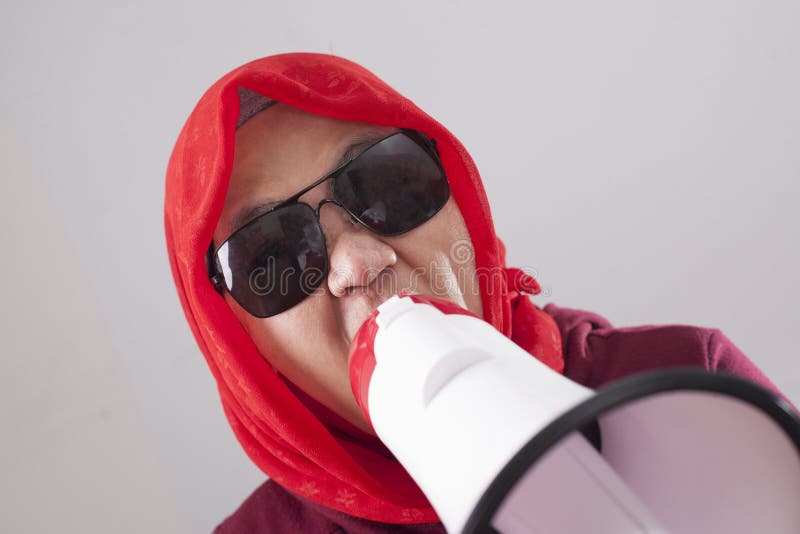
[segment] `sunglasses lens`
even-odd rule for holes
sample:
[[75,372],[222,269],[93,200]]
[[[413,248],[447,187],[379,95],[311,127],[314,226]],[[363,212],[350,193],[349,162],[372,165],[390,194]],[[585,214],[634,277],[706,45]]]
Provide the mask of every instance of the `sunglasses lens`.
[[[221,274],[227,289],[240,306],[252,315],[263,318],[278,314],[295,306],[320,287],[327,275],[328,261],[324,235],[314,210],[305,203],[293,203],[261,216],[236,231],[220,247],[215,255],[216,272]],[[450,191],[445,173],[435,151],[420,133],[404,131],[389,136],[366,150],[334,177],[332,185],[335,199],[362,223],[376,233],[389,236],[401,234],[419,226],[433,217],[449,199]]]
[[417,227],[433,217],[449,198],[450,191],[444,172],[437,158],[425,144],[425,140],[417,134],[403,132],[388,137],[370,148],[359,156],[334,179],[334,195],[345,208],[373,231],[385,235],[397,235]]
[[304,204],[294,204],[259,217],[232,235],[220,248],[217,254],[218,269],[223,276],[226,287],[236,301],[249,313],[258,317],[270,317],[288,309],[302,301],[321,285],[327,273],[327,256],[324,236],[311,207]]

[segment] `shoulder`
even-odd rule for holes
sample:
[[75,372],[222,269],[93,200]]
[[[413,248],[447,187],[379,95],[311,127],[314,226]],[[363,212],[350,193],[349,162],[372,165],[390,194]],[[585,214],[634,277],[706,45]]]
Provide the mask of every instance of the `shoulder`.
[[666,325],[650,325],[616,328],[603,316],[589,311],[561,307],[551,303],[543,308],[555,321],[562,337],[565,361],[565,375],[573,380],[589,387],[596,388],[616,379],[639,372],[660,368],[684,366],[702,368],[716,372],[718,362],[711,360],[715,349],[731,342],[717,329],[680,324]]
[[290,492],[271,480],[267,480],[252,493],[231,516],[227,518],[214,530],[214,534],[237,534],[280,533],[293,532],[331,534],[444,534],[444,529],[441,523],[399,525],[375,522],[363,519],[340,512],[310,501]]
[[760,369],[719,329],[680,324],[666,325],[648,325],[632,327],[616,328],[605,318],[593,312],[561,307],[551,303],[545,306],[544,311],[552,317],[558,326],[562,339],[565,364],[565,376],[581,384],[594,389],[620,378],[644,371],[670,367],[698,367],[708,371],[729,373],[757,384],[793,405],[788,399]]
[[332,533],[341,531],[329,519],[306,506],[304,502],[272,481],[268,480],[260,486],[228,517],[214,530],[214,534],[225,534],[283,532],[309,532]]

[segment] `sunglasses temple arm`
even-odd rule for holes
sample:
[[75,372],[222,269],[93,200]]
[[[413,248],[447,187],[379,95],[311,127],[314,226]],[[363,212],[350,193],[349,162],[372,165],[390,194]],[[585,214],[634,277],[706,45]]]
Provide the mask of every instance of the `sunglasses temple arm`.
[[206,255],[206,264],[208,277],[214,288],[221,296],[223,293],[224,280],[222,275],[217,271],[214,259],[213,241],[210,245]]

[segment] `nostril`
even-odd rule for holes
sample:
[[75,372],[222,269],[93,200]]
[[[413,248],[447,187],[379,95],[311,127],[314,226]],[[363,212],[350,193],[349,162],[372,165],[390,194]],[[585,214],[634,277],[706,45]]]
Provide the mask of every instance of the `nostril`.
[[347,295],[353,295],[365,290],[372,291],[368,287],[381,272],[388,269],[390,272],[397,261],[397,255],[393,248],[370,232],[355,231],[344,231],[340,228],[336,234],[329,249],[329,260],[328,287],[334,297],[343,297]]
[[348,296],[356,293],[360,287],[364,287],[363,286],[353,285],[352,286],[346,287],[343,292],[344,296]]

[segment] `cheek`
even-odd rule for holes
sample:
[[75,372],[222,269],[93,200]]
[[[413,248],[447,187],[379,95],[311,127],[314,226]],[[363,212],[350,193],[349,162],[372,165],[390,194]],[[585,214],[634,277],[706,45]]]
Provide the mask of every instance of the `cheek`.
[[471,240],[464,221],[455,201],[451,198],[439,214],[430,221],[432,225],[429,231],[430,235],[425,237],[430,249],[431,253],[436,255],[442,261],[446,261],[455,270],[459,269],[474,270],[474,251]]
[[439,214],[430,221],[435,225],[430,231],[437,233],[433,237],[439,249],[446,249],[445,252],[451,257],[459,261],[463,262],[467,261],[467,252],[472,250],[471,240],[462,215],[456,203],[451,197]]
[[240,318],[248,333],[255,343],[262,354],[271,358],[290,359],[307,337],[299,336],[299,333],[313,331],[305,320],[304,314],[297,313],[300,305],[286,311],[279,315],[264,319],[256,318],[249,315]]
[[[342,374],[340,367],[346,367],[347,347],[342,347],[337,331],[337,322],[327,298],[311,296],[299,305],[278,315],[264,319],[253,317],[240,308],[234,308],[237,317],[263,357],[275,368],[306,391],[313,394],[313,390],[330,381],[330,375]],[[314,389],[305,389],[304,385],[314,385]]]
[[266,319],[254,317],[241,308],[230,296],[226,294],[226,300],[240,323],[256,346],[258,350],[273,366],[284,372],[288,370],[289,364],[292,360],[292,353],[298,350],[298,339],[304,339],[297,337],[298,333],[303,330],[302,317],[297,317],[297,307],[282,314]]
[[482,309],[476,275],[474,251],[466,226],[455,202],[451,199],[435,217],[422,226],[392,243],[398,253],[398,257],[411,269],[415,277],[414,290],[447,298],[477,314],[482,317]]

